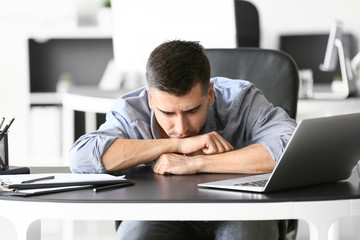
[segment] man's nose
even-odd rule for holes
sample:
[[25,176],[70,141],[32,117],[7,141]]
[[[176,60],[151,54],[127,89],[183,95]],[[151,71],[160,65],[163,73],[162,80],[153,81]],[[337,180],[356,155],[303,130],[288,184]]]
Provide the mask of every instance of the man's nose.
[[181,137],[182,136],[186,136],[187,133],[189,128],[187,119],[184,116],[180,115],[181,116],[177,116],[176,120],[175,125],[176,134]]

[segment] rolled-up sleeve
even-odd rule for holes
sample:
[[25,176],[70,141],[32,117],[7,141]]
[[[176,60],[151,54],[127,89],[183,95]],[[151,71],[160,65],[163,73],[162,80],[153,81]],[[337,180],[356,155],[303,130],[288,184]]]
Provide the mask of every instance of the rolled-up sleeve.
[[114,114],[110,112],[107,115],[107,120],[104,124],[100,126],[99,130],[91,133],[86,134],[81,137],[76,141],[72,147],[69,152],[69,158],[70,168],[72,172],[77,173],[102,173],[107,172],[103,165],[101,158],[104,153],[117,138],[125,139],[129,138],[126,127],[122,123],[123,120],[120,118],[116,118]]
[[236,150],[257,143],[262,144],[268,151],[274,161],[278,161],[290,139],[296,127],[296,121],[290,118],[286,111],[279,107],[274,107],[265,97],[261,91],[253,84],[245,80],[235,80],[219,77],[213,79],[215,96],[216,101],[210,110],[206,128],[204,132],[214,131],[218,131],[227,141],[233,145]]
[[69,152],[69,162],[71,171],[75,173],[101,173],[108,172],[104,167],[102,161],[102,156],[116,139],[148,139],[152,138],[150,121],[152,112],[148,105],[146,87],[142,87],[121,97],[116,101],[111,109],[106,115],[106,121],[100,126],[98,130],[81,136],[73,145]]
[[292,135],[297,125],[295,120],[290,118],[286,112],[286,111],[279,107],[275,107],[267,101],[263,94],[257,89],[252,89],[244,101],[252,102],[249,104],[247,124],[252,126],[248,129],[251,129],[249,138],[250,138],[251,143],[260,143],[267,149],[275,162],[278,161]]

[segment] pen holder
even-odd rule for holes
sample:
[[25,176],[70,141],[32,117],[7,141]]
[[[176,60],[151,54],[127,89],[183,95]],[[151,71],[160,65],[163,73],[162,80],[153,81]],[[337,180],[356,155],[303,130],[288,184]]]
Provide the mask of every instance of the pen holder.
[[8,160],[8,135],[6,132],[0,142],[0,170],[4,170],[8,169],[9,165]]

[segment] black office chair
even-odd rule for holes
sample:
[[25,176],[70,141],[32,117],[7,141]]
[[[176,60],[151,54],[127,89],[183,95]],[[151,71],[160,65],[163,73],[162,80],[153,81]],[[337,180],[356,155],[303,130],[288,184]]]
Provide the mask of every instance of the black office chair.
[[[298,96],[299,78],[298,69],[295,62],[290,56],[283,52],[275,50],[271,50],[256,48],[238,48],[234,49],[206,49],[206,53],[209,59],[211,67],[211,77],[219,76],[247,80],[251,82],[264,93],[265,97],[275,106],[281,107],[288,113],[291,118],[296,118]],[[297,231],[298,220],[283,220],[279,222],[279,239],[283,240],[290,239],[295,239]]]
[[297,66],[291,57],[285,53],[280,51],[256,48],[238,48],[234,49],[206,49],[205,51],[209,59],[211,67],[211,77],[220,76],[236,79],[240,79],[247,80],[255,84],[256,87],[260,89],[268,100],[276,106],[282,107],[287,112],[291,118],[295,119],[296,117],[298,96],[299,76]]

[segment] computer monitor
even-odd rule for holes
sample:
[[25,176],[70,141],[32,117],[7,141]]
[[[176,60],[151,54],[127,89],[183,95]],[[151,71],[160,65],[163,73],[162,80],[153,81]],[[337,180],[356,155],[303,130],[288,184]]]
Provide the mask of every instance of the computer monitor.
[[119,71],[128,73],[133,77],[144,76],[146,62],[152,50],[163,42],[176,39],[185,40],[198,41],[206,48],[236,48],[236,42],[235,13],[233,0],[179,0],[175,1],[163,0],[123,0],[121,1],[112,1],[114,59]]
[[348,51],[347,46],[344,46],[342,39],[343,33],[343,29],[341,21],[335,21],[332,27],[330,32],[326,51],[324,61],[324,63],[319,66],[322,71],[332,71],[335,69],[338,59],[340,64],[341,76],[341,81],[333,81],[331,85],[331,91],[329,95],[329,93],[319,92],[319,93],[314,90],[313,98],[337,98],[341,99],[346,98],[350,95],[356,92],[356,87],[354,74],[352,69],[349,55]]
[[335,43],[336,39],[342,41],[343,35],[343,31],[342,22],[336,20],[333,24],[331,29],[329,35],[327,46],[325,54],[324,61],[320,66],[321,71],[331,71],[335,70],[338,59],[338,51]]

